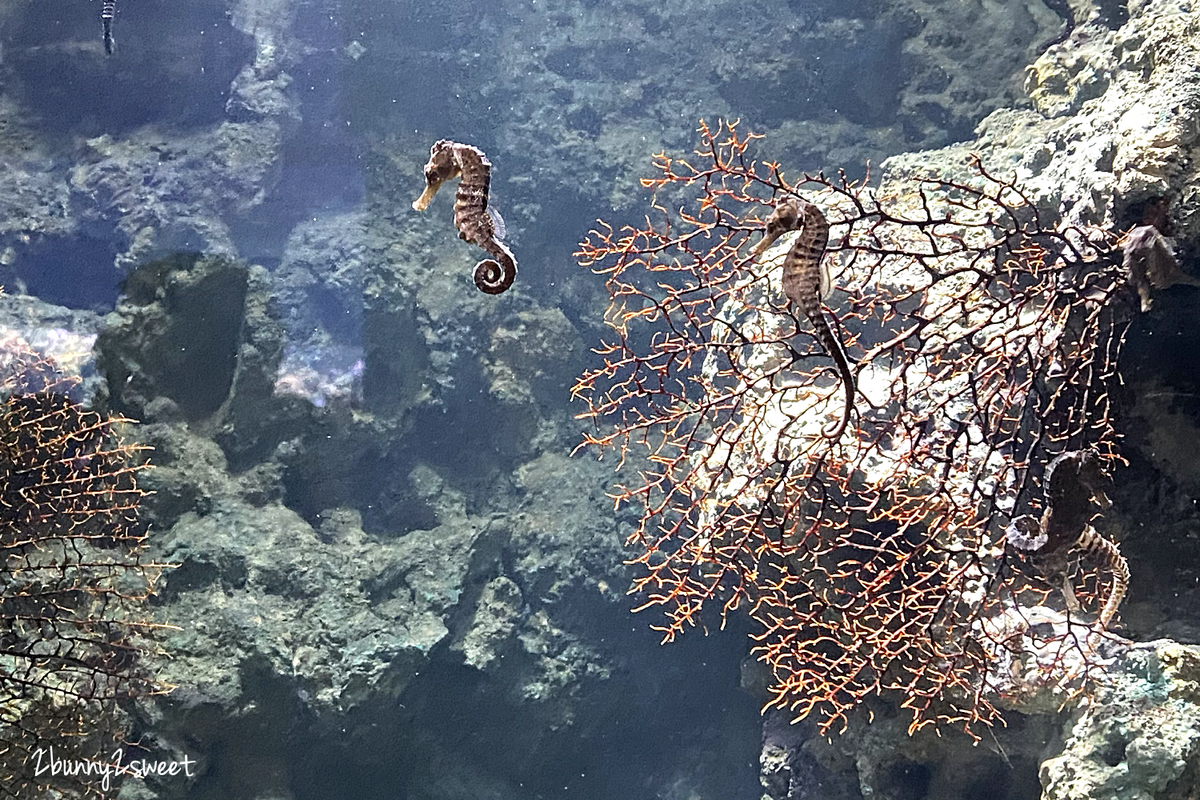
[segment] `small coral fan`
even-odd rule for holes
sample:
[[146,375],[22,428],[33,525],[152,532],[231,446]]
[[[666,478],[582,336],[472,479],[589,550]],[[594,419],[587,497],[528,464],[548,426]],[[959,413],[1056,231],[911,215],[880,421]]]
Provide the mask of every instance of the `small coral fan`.
[[139,520],[139,505],[146,492],[138,487],[137,475],[146,465],[140,447],[122,442],[117,432],[126,422],[85,408],[71,398],[77,383],[60,375],[55,365],[9,340],[0,343],[0,654],[0,797],[45,796],[52,786],[63,796],[83,796],[103,790],[98,782],[51,776],[44,763],[52,746],[55,759],[110,759],[113,751],[112,738],[121,732],[118,701],[158,690],[142,663],[149,647],[143,606],[161,569],[144,560],[145,527]]

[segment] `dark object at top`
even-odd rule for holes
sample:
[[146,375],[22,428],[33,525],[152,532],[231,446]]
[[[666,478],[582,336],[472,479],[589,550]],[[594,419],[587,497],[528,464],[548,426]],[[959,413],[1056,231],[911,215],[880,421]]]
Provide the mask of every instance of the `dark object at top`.
[[514,256],[502,240],[505,232],[503,222],[499,215],[488,206],[491,163],[479,148],[446,140],[439,140],[432,146],[429,160],[424,168],[426,187],[420,196],[412,205],[418,212],[425,209],[443,183],[454,178],[460,178],[454,204],[454,223],[460,238],[481,248],[492,257],[478,262],[473,275],[475,285],[487,294],[500,294],[509,288],[515,280],[517,268]]
[[112,34],[112,23],[115,13],[115,0],[103,0],[101,14],[101,18],[103,30],[103,41],[106,54],[112,55],[115,47],[115,41]]

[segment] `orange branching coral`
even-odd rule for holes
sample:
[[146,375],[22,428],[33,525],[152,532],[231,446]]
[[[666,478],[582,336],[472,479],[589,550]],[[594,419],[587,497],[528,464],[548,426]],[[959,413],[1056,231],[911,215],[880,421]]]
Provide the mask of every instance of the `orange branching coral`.
[[[1074,692],[1100,669],[1098,615],[1117,578],[1082,546],[1048,570],[1032,554],[1005,546],[1004,531],[1016,517],[1041,509],[1043,475],[1049,462],[1067,450],[1095,452],[1107,470],[1116,458],[1109,392],[1129,313],[1115,237],[1103,231],[1046,224],[1018,186],[971,160],[963,179],[921,178],[887,195],[841,176],[808,175],[791,184],[775,163],[756,163],[746,154],[754,139],[731,124],[700,124],[701,144],[692,162],[656,155],[655,176],[642,182],[655,196],[643,225],[616,230],[601,222],[580,245],[579,262],[607,278],[611,335],[598,351],[605,364],[583,375],[574,389],[597,428],[585,441],[640,465],[636,479],[618,487],[616,500],[640,507],[640,523],[629,539],[640,572],[631,591],[665,613],[664,640],[700,623],[705,606],[747,613],[758,623],[755,651],[773,676],[770,705],[818,719],[823,731],[844,727],[849,711],[873,695],[892,695],[912,712],[912,728],[951,723],[969,730],[998,721],[997,698],[1041,685]],[[821,428],[843,412],[838,377],[803,313],[786,302],[779,280],[790,234],[760,256],[752,252],[774,207],[787,197],[802,196],[821,209],[831,225],[827,260],[836,288],[823,299],[854,367],[856,423],[839,440],[821,435]]]
[[55,365],[6,340],[0,349],[0,797],[42,796],[52,787],[67,796],[104,792],[98,778],[66,779],[50,770],[51,751],[57,760],[109,761],[120,733],[118,701],[160,690],[142,664],[149,649],[144,604],[162,567],[144,559],[144,526],[137,517],[144,491],[137,486],[137,474],[146,464],[138,446],[122,442],[118,433],[124,422],[86,409],[72,398],[78,382],[61,376]]

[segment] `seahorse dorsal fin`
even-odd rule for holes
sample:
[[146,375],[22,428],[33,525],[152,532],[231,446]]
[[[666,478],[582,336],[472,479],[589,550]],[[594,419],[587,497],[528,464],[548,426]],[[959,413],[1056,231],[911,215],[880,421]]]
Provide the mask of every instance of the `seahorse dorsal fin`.
[[827,258],[823,258],[819,266],[819,284],[818,291],[820,300],[827,299],[833,287],[833,284],[830,267],[830,260]]
[[490,204],[487,208],[487,212],[491,220],[493,227],[493,235],[496,240],[503,241],[506,237],[506,226],[503,218],[500,213]]

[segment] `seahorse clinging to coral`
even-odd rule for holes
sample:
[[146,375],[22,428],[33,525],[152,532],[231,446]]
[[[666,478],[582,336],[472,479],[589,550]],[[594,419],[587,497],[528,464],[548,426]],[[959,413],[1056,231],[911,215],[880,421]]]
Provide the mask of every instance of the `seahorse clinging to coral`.
[[1112,505],[1105,491],[1107,480],[1103,472],[1100,457],[1093,449],[1063,452],[1048,464],[1044,477],[1045,509],[1040,520],[1030,515],[1019,516],[1011,521],[1005,531],[1007,543],[1019,551],[1038,555],[1051,573],[1057,573],[1062,582],[1062,593],[1070,611],[1078,611],[1078,606],[1063,558],[1073,550],[1087,554],[1107,570],[1111,579],[1111,588],[1098,616],[1099,627],[1107,629],[1116,613],[1127,590],[1130,576],[1127,563],[1116,545],[1095,530],[1090,524],[1096,508],[1106,510]]
[[845,392],[845,403],[842,417],[833,428],[821,431],[829,439],[839,439],[847,427],[853,407],[855,388],[854,376],[843,346],[824,316],[821,301],[829,292],[828,274],[821,265],[829,239],[829,223],[817,206],[799,197],[790,196],[779,202],[767,219],[763,238],[751,252],[751,258],[757,258],[780,236],[788,231],[799,230],[799,235],[784,259],[782,284],[785,296],[804,313],[812,325],[817,339],[836,364]]
[[454,204],[454,223],[460,238],[481,248],[493,258],[478,261],[473,274],[475,285],[486,294],[499,294],[508,289],[515,280],[517,268],[514,256],[502,240],[505,233],[503,219],[488,205],[491,163],[479,148],[447,140],[439,140],[432,146],[429,160],[424,168],[426,186],[420,197],[411,204],[418,211],[424,211],[443,182],[460,177]]
[[1152,306],[1152,289],[1164,289],[1179,284],[1200,286],[1200,281],[1186,273],[1181,269],[1169,242],[1154,225],[1147,224],[1133,228],[1123,239],[1123,264],[1129,279],[1139,295],[1142,312],[1148,312]]

